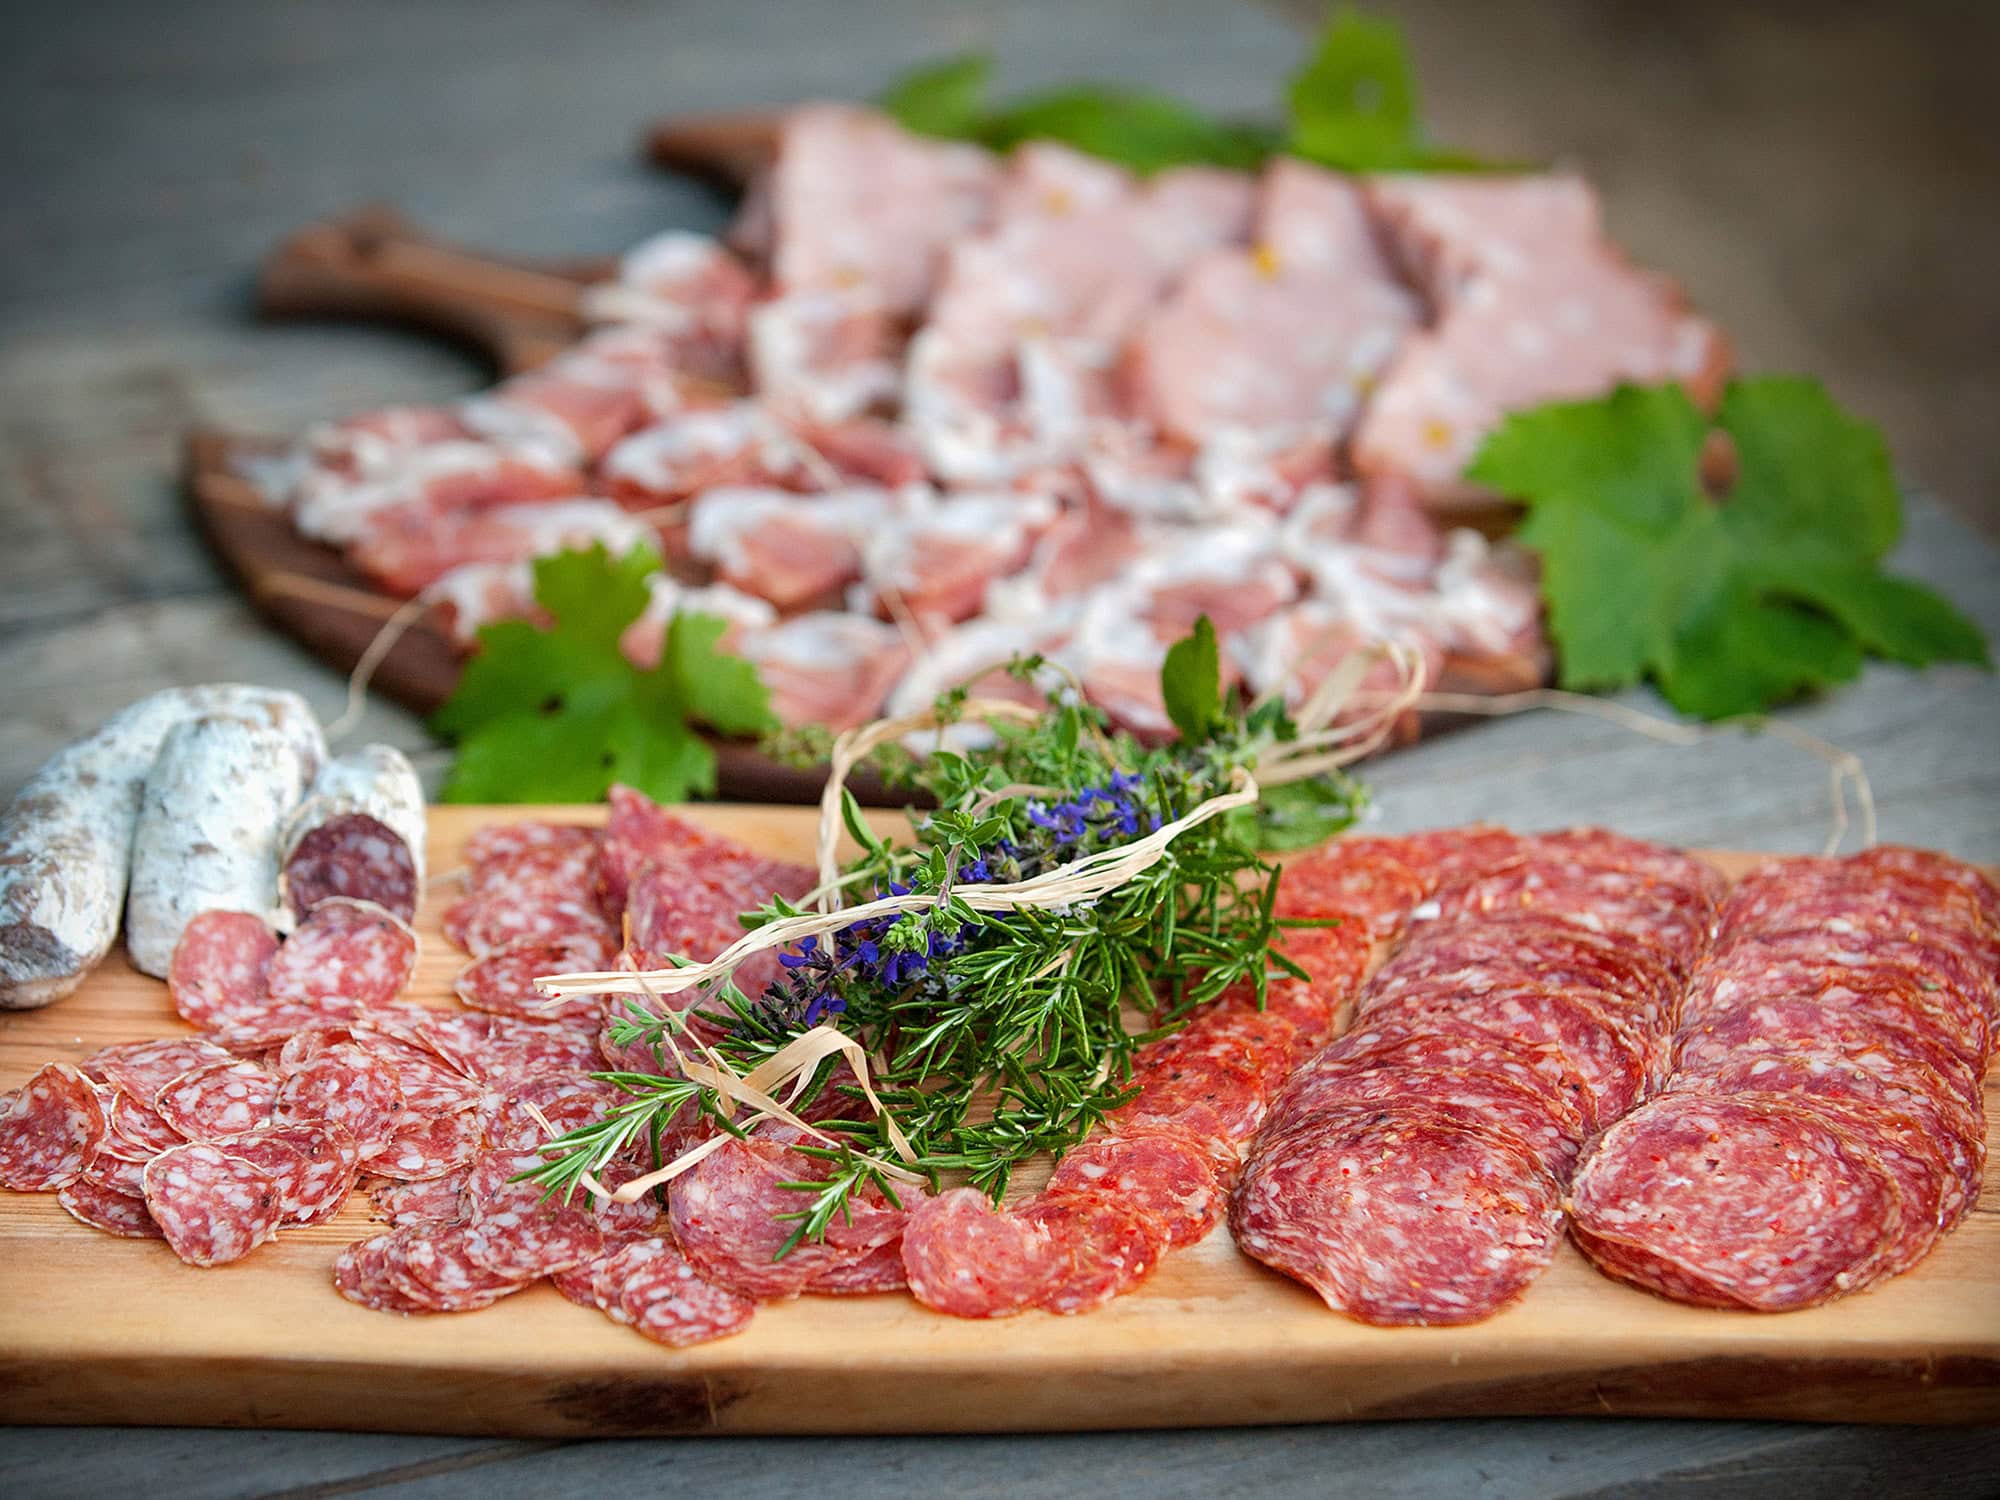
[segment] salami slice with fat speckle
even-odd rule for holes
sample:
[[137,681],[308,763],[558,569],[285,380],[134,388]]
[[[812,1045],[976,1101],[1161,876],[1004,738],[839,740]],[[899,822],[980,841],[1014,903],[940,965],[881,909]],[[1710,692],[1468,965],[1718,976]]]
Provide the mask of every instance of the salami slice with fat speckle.
[[903,1261],[911,1292],[921,1304],[938,1312],[967,1319],[1011,1316],[1036,1305],[1070,1272],[1069,1253],[1046,1225],[995,1210],[985,1195],[973,1188],[956,1188],[922,1202],[912,1213],[903,1237]]
[[352,1016],[371,1005],[392,1001],[404,990],[414,970],[418,946],[414,933],[390,912],[366,902],[338,898],[322,901],[280,948],[269,968],[268,987],[273,1000],[320,1007],[330,1016]]
[[162,1233],[141,1196],[119,1191],[82,1178],[58,1190],[57,1198],[62,1207],[80,1222],[119,1237],[141,1239],[159,1239]]
[[254,1130],[271,1122],[279,1081],[256,1063],[238,1061],[208,1065],[176,1079],[161,1090],[154,1102],[155,1112],[179,1135],[191,1141],[214,1141]]
[[264,1170],[213,1145],[190,1143],[162,1153],[146,1166],[144,1177],[145,1203],[171,1248],[185,1263],[206,1268],[236,1261],[274,1235],[283,1217],[279,1186]]
[[170,995],[177,1012],[191,1024],[208,1030],[245,1025],[259,1016],[268,993],[269,969],[280,945],[260,916],[235,911],[213,910],[200,913],[185,927],[173,952],[167,975]]
[[19,1191],[53,1191],[75,1182],[104,1136],[106,1127],[102,1104],[90,1081],[73,1066],[46,1064],[20,1088],[0,1097],[0,1186]]

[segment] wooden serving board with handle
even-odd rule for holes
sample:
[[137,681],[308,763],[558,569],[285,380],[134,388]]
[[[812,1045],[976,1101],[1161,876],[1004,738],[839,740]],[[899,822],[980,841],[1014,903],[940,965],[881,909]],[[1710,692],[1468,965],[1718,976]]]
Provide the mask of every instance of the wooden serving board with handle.
[[[305,227],[279,245],[259,268],[254,304],[264,318],[384,322],[460,343],[488,362],[502,378],[537,367],[586,332],[580,293],[616,272],[612,260],[528,261],[476,252],[428,235],[388,207],[373,205]],[[378,591],[335,550],[300,536],[245,476],[244,462],[278,458],[289,440],[203,427],[188,432],[183,449],[183,486],[204,533],[255,607],[276,626],[341,671],[351,670],[403,602]],[[657,164],[738,192],[774,152],[779,117],[771,112],[678,118],[649,129],[641,148]],[[421,714],[435,710],[458,680],[459,658],[435,610],[405,629],[375,670],[372,685]],[[823,774],[781,764],[744,742],[710,737],[718,759],[718,795],[740,801],[810,802],[817,798]],[[1545,685],[1553,663],[1545,656],[1521,661],[1447,659],[1438,688],[1453,693],[1498,694]],[[1512,517],[1490,507],[1453,514],[1451,520],[1497,533]],[[853,783],[865,803],[892,804],[899,800],[865,771]],[[1455,722],[1443,716],[1426,716],[1426,734]]]
[[[288,1232],[235,1265],[205,1272],[181,1265],[162,1243],[114,1239],[71,1221],[51,1195],[0,1194],[0,1417],[17,1422],[264,1426],[552,1436],[694,1433],[869,1433],[1095,1429],[1498,1414],[1639,1415],[1931,1423],[2000,1421],[2000,1191],[1990,1184],[1967,1220],[1912,1274],[1818,1310],[1768,1316],[1685,1308],[1609,1282],[1569,1247],[1521,1301],[1485,1323],[1453,1329],[1374,1329],[1328,1312],[1314,1295],[1239,1255],[1224,1228],[1167,1260],[1139,1289],[1091,1315],[969,1322],[931,1314],[903,1295],[804,1299],[763,1308],[746,1334],[696,1349],[669,1351],[568,1302],[544,1284],[477,1313],[409,1319],[362,1310],[334,1294],[327,1272],[339,1246],[373,1231],[360,1195],[332,1223]],[[184,1032],[161,985],[112,958],[78,993],[42,1012],[0,1013],[0,1088],[15,1087],[45,1061],[79,1059],[107,1041]],[[814,820],[802,809],[705,806],[688,815],[776,855],[809,858]],[[437,919],[453,892],[441,881],[419,916],[424,950],[413,995],[444,1004],[462,958],[441,937]],[[432,813],[432,868],[450,873],[472,828],[532,811],[458,807]],[[1724,872],[1740,872],[1752,856],[1715,855]],[[583,821],[597,809],[542,810]]]

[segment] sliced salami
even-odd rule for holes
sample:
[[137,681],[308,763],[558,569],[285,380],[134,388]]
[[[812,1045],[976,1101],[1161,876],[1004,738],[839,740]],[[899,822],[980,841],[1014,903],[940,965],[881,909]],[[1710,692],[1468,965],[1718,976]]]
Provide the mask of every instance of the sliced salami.
[[498,1272],[474,1259],[472,1252],[475,1230],[464,1223],[402,1230],[401,1259],[406,1288],[414,1292],[420,1286],[427,1295],[413,1300],[428,1300],[431,1311],[452,1312],[481,1309],[535,1282],[537,1276]]
[[604,918],[593,895],[533,884],[502,894],[468,898],[466,903],[456,903],[447,918],[447,931],[462,948],[479,958],[518,943],[562,941],[572,939],[607,944],[615,941],[614,929]]
[[912,1213],[903,1237],[903,1261],[911,1292],[920,1303],[935,1311],[957,1317],[986,1318],[1010,1316],[1037,1305],[1070,1271],[1068,1252],[1045,1225],[995,1210],[985,1195],[973,1188],[956,1188],[922,1202]]
[[396,998],[408,983],[415,966],[418,945],[414,933],[391,913],[365,902],[336,898],[321,902],[281,947],[269,969],[269,992],[274,1000],[321,1008],[328,1016],[353,1016],[370,1005],[384,1004]]
[[1433,892],[1499,868],[1519,856],[1523,837],[1507,829],[1492,825],[1467,825],[1462,827],[1427,830],[1397,837],[1392,841],[1397,857],[1425,876],[1428,889]]
[[106,1125],[102,1104],[93,1084],[73,1066],[51,1063],[41,1068],[24,1086],[0,1097],[0,1186],[17,1191],[54,1191],[76,1182],[105,1135]]
[[595,1070],[601,1062],[594,1031],[573,1030],[557,1023],[540,1023],[475,1013],[442,1015],[420,1027],[424,1038],[452,1065],[471,1077],[499,1086],[506,1086],[525,1078],[546,1073]]
[[479,1150],[485,1130],[475,1110],[463,1110],[425,1114],[408,1110],[399,1117],[382,1150],[368,1158],[369,1170],[379,1176],[405,1181],[440,1178],[468,1165]]
[[1085,1142],[1062,1157],[1046,1187],[1051,1194],[1102,1194],[1137,1211],[1159,1227],[1165,1247],[1188,1245],[1203,1239],[1222,1218],[1227,1199],[1212,1162],[1197,1147],[1170,1134],[1137,1134],[1097,1137]]
[[106,1081],[133,1100],[148,1104],[165,1085],[182,1075],[206,1064],[234,1061],[233,1053],[209,1040],[192,1036],[111,1044],[95,1052],[81,1064],[81,1071],[90,1076],[102,1075]]
[[398,1277],[405,1241],[398,1238],[401,1230],[350,1244],[341,1251],[332,1265],[332,1281],[337,1292],[346,1299],[378,1312],[418,1313],[430,1311],[425,1301],[414,1293],[406,1279]]
[[1521,842],[1520,853],[1525,857],[1539,858],[1551,855],[1644,875],[1656,880],[1681,887],[1700,896],[1712,911],[1727,896],[1727,882],[1717,869],[1699,858],[1674,847],[1621,835],[1600,827],[1584,827],[1531,835]]
[[830,1265],[813,1277],[804,1289],[811,1294],[842,1296],[876,1294],[907,1289],[908,1281],[902,1258],[902,1239],[901,1234],[856,1258]]
[[279,1187],[264,1170],[213,1145],[192,1142],[165,1152],[149,1163],[144,1172],[144,1202],[176,1255],[187,1264],[209,1268],[238,1260],[274,1235],[283,1217]]
[[1886,1267],[1897,1246],[1902,1214],[1900,1192],[1879,1158],[1810,1113],[1776,1103],[1676,1093],[1654,1100],[1611,1128],[1582,1165],[1571,1187],[1568,1204],[1578,1245],[1607,1273],[1671,1298],[1701,1305],[1781,1311],[1807,1307],[1867,1284]]
[[648,1338],[674,1348],[710,1342],[745,1330],[754,1316],[758,1302],[707,1281],[669,1241],[657,1238],[641,1242],[644,1252],[632,1246],[619,1253],[593,1283],[607,1293],[608,1310],[615,1319]]
[[360,1151],[352,1135],[342,1126],[329,1120],[306,1125],[275,1125],[259,1133],[258,1139],[287,1146],[299,1156],[301,1165],[296,1179],[281,1184],[281,1205],[285,1223],[302,1225],[323,1222],[336,1216],[357,1183]]
[[[789,1181],[810,1181],[825,1170],[816,1163],[762,1137],[728,1141],[670,1184],[669,1209],[676,1242],[704,1277],[749,1297],[778,1298],[796,1295],[828,1268],[856,1258],[872,1245],[840,1247],[826,1241],[803,1241],[785,1250],[811,1200],[808,1194],[782,1185]],[[883,1238],[891,1238],[899,1223],[885,1228]]]
[[1290,1071],[1297,1031],[1285,1018],[1249,1007],[1221,1007],[1210,1005],[1199,1009],[1181,1031],[1141,1049],[1135,1064],[1135,1077],[1149,1077],[1177,1062],[1215,1062],[1246,1071],[1255,1079],[1260,1094],[1272,1093]]
[[502,1276],[530,1279],[574,1267],[601,1253],[604,1233],[585,1201],[564,1203],[534,1183],[518,1183],[471,1203],[467,1252],[475,1263]]
[[[114,1155],[100,1148],[84,1167],[77,1181],[130,1196],[143,1197],[143,1171],[146,1164],[157,1151],[140,1160],[131,1160]],[[182,1143],[177,1136],[173,1144]]]
[[1037,1300],[1037,1305],[1053,1314],[1068,1315],[1090,1312],[1140,1283],[1157,1265],[1169,1242],[1163,1224],[1136,1206],[1101,1192],[1049,1192],[1037,1196],[1018,1211],[1020,1217],[1049,1231],[1059,1248],[1065,1268]]
[[278,1089],[278,1079],[255,1063],[237,1061],[207,1065],[177,1079],[161,1090],[154,1102],[155,1112],[180,1136],[192,1141],[211,1141],[252,1131],[270,1123]]
[[1519,1295],[1550,1263],[1561,1234],[1560,1190],[1532,1153],[1519,1144],[1414,1107],[1395,1109],[1367,1108],[1319,1115],[1259,1146],[1232,1200],[1230,1223],[1243,1252],[1312,1287],[1330,1307],[1366,1322],[1391,1325],[1467,1323],[1489,1316]]
[[546,941],[519,941],[490,952],[464,969],[453,986],[459,1000],[472,1009],[540,1021],[599,1022],[603,1001],[590,995],[559,999],[541,992],[533,982],[540,976],[607,969],[616,955],[610,944],[593,935]]
[[1155,1064],[1142,1057],[1135,1066],[1132,1080],[1141,1090],[1138,1098],[1113,1112],[1113,1122],[1174,1121],[1193,1107],[1212,1110],[1228,1140],[1246,1140],[1255,1133],[1267,1103],[1264,1085],[1256,1073],[1240,1064],[1213,1058],[1162,1058]]
[[183,1138],[157,1111],[122,1091],[116,1091],[107,1114],[107,1133],[99,1148],[100,1154],[115,1154],[142,1161],[181,1142]]
[[294,1222],[291,1209],[304,1185],[309,1165],[306,1155],[282,1135],[257,1132],[208,1142],[217,1146],[227,1154],[247,1162],[265,1172],[278,1188],[281,1222]]
[[1423,902],[1431,887],[1427,876],[1399,857],[1393,840],[1347,839],[1287,864],[1280,879],[1276,910],[1278,917],[1307,918],[1352,916],[1365,924],[1376,938],[1389,938],[1401,929],[1413,909]]
[[437,1178],[398,1183],[386,1183],[375,1188],[371,1194],[375,1216],[395,1227],[411,1225],[441,1225],[458,1220],[462,1207],[462,1196],[470,1174],[465,1171],[456,1171]]
[[261,916],[236,911],[210,910],[197,915],[182,931],[167,972],[169,992],[177,1012],[193,1025],[206,1029],[239,1027],[255,1020],[262,1012],[268,992],[268,972],[280,945]]
[[1471,918],[1530,914],[1611,936],[1626,944],[1646,943],[1667,957],[1683,977],[1707,948],[1715,915],[1704,895],[1642,873],[1572,861],[1523,860],[1443,892],[1437,900],[1437,923],[1457,924]]
[[528,849],[556,847],[593,847],[601,841],[602,831],[585,825],[531,821],[489,825],[474,832],[467,840],[463,850],[463,859],[474,868]]
[[405,1100],[393,1070],[355,1045],[343,1044],[329,1048],[283,1078],[273,1110],[274,1122],[284,1125],[310,1125],[328,1121],[344,1128],[355,1141],[360,1161],[369,1162],[385,1151],[405,1111]]
[[1977,866],[1934,851],[1898,845],[1878,845],[1850,857],[1851,865],[1873,874],[1893,874],[1951,886],[1962,892],[1981,913],[1990,927],[2000,930],[2000,885]]
[[162,1232],[150,1213],[142,1196],[124,1192],[81,1178],[58,1190],[58,1201],[65,1210],[82,1223],[119,1237],[142,1239],[162,1239]]

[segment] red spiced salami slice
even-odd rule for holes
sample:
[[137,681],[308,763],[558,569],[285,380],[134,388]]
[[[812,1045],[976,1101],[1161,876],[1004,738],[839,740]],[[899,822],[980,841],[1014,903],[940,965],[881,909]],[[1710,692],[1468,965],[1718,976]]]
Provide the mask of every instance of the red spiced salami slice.
[[1793,930],[1817,930],[1843,937],[1860,934],[1913,935],[1942,939],[1967,952],[1983,973],[2000,972],[2000,936],[1971,897],[1948,885],[1923,886],[1837,861],[1821,865],[1793,861],[1764,866],[1734,888],[1720,915],[1722,929],[1737,938]]
[[1068,1251],[1045,1225],[995,1210],[985,1195],[973,1188],[956,1188],[922,1202],[912,1213],[903,1238],[903,1261],[910,1289],[918,1302],[935,1311],[957,1317],[984,1318],[1011,1316],[1038,1304],[1070,1271]]
[[1166,1247],[1198,1243],[1221,1220],[1227,1197],[1211,1162],[1198,1148],[1171,1135],[1138,1134],[1094,1137],[1064,1155],[1046,1187],[1050,1193],[1097,1193],[1111,1197],[1139,1212],[1159,1226]]
[[[1951,934],[1901,928],[1886,931],[1840,932],[1820,928],[1741,934],[1723,932],[1701,975],[1741,977],[1778,965],[1832,966],[1910,976],[1925,988],[1947,990],[1985,1004],[1989,1010],[2000,1009],[2000,970],[1983,969],[1976,953],[1955,942]],[[1721,1008],[1718,997],[1708,997],[1709,1008]]]
[[[84,1167],[77,1181],[129,1196],[143,1197],[143,1169],[157,1152],[150,1153],[142,1160],[130,1160],[116,1156],[100,1148]],[[182,1144],[177,1137],[173,1144]]]
[[1632,872],[1684,888],[1700,897],[1712,911],[1726,896],[1728,884],[1717,869],[1695,856],[1671,846],[1630,837],[1599,827],[1582,827],[1528,836],[1521,844],[1522,855],[1537,859],[1550,856]]
[[212,1141],[249,1132],[270,1123],[278,1089],[278,1079],[255,1063],[235,1061],[204,1066],[164,1086],[154,1101],[155,1113],[183,1138],[195,1141]]
[[1114,1111],[1113,1120],[1171,1122],[1195,1108],[1213,1111],[1226,1138],[1241,1141],[1253,1136],[1262,1119],[1267,1100],[1265,1086],[1255,1071],[1241,1064],[1216,1058],[1164,1056],[1156,1061],[1141,1057],[1136,1061],[1131,1081],[1141,1089],[1138,1098]]
[[192,1142],[163,1153],[146,1166],[144,1175],[145,1203],[172,1250],[187,1264],[210,1268],[238,1260],[275,1234],[283,1216],[278,1184],[262,1169],[213,1145]]
[[1021,1218],[1048,1229],[1061,1249],[1066,1268],[1040,1297],[1037,1306],[1062,1316],[1090,1312],[1138,1284],[1156,1267],[1168,1244],[1162,1224],[1133,1205],[1102,1193],[1048,1191],[1016,1210]]
[[622,1252],[594,1285],[604,1286],[613,1317],[642,1335],[670,1347],[689,1347],[739,1333],[750,1325],[758,1302],[703,1279],[694,1266],[665,1239],[643,1241],[649,1248],[645,1254]]
[[360,1160],[367,1163],[385,1150],[405,1111],[405,1100],[393,1069],[353,1044],[339,1044],[314,1057],[282,1079],[274,1109],[273,1122],[284,1125],[305,1125],[328,1121],[344,1128],[356,1143]]
[[1361,1106],[1420,1103],[1456,1123],[1492,1130],[1529,1148],[1557,1181],[1567,1181],[1588,1130],[1581,1114],[1538,1080],[1515,1079],[1488,1069],[1397,1066],[1364,1068],[1337,1066],[1309,1067],[1294,1077],[1266,1120],[1265,1134],[1279,1134],[1319,1113]]
[[1385,1002],[1370,1005],[1364,1014],[1370,1023],[1401,1022],[1413,1028],[1454,1029],[1499,1037],[1511,1044],[1552,1046],[1586,1087],[1586,1098],[1578,1103],[1589,1122],[1600,1124],[1618,1118],[1666,1074],[1665,1040],[1630,1028],[1593,1002],[1590,993],[1524,986],[1473,993],[1412,988]]
[[99,1154],[113,1154],[141,1162],[181,1142],[183,1138],[154,1110],[120,1090],[113,1094],[107,1113],[107,1131],[99,1147]]
[[875,1294],[908,1289],[908,1279],[903,1265],[901,1235],[855,1258],[830,1265],[813,1277],[803,1289],[811,1294],[841,1296]]
[[1560,989],[1590,989],[1617,996],[1621,1013],[1655,1029],[1673,1025],[1682,986],[1667,961],[1639,944],[1531,915],[1423,925],[1368,981],[1367,1000],[1387,999],[1417,984],[1443,982],[1469,992],[1532,983]]
[[603,1232],[593,1216],[587,1197],[581,1194],[567,1201],[532,1180],[512,1180],[544,1163],[542,1158],[532,1153],[488,1152],[476,1159],[463,1196],[471,1234],[466,1250],[474,1262],[501,1276],[532,1278],[571,1268],[598,1255],[603,1249]]
[[602,1000],[589,995],[563,999],[550,996],[536,988],[535,979],[547,975],[606,970],[615,959],[615,950],[605,937],[593,934],[546,941],[524,940],[493,950],[460,972],[453,989],[463,1004],[476,1010],[540,1021],[580,1021],[595,1025],[602,1014]]
[[1883,1270],[1897,1243],[1903,1210],[1898,1189],[1879,1159],[1814,1115],[1774,1103],[1676,1093],[1649,1103],[1608,1130],[1585,1160],[1571,1185],[1568,1204],[1578,1244],[1607,1273],[1673,1299],[1710,1306],[1779,1311],[1808,1307],[1864,1286]]
[[1520,855],[1522,836],[1495,825],[1468,825],[1461,827],[1426,830],[1397,837],[1391,841],[1399,858],[1425,877],[1428,890],[1434,892],[1496,869]]
[[0,1097],[0,1186],[17,1191],[54,1191],[75,1182],[105,1136],[106,1124],[100,1097],[88,1078],[72,1066],[51,1063],[41,1068],[24,1086]]
[[1703,896],[1644,874],[1567,860],[1553,861],[1528,858],[1439,894],[1436,921],[1441,927],[1486,917],[1533,915],[1611,936],[1624,943],[1646,943],[1667,956],[1684,975],[1707,948],[1714,921],[1714,909]]
[[414,970],[418,945],[414,933],[390,912],[366,902],[335,898],[319,904],[282,946],[269,967],[269,993],[275,1001],[320,1007],[328,1016],[350,1016],[370,1006],[391,1002],[404,990]]
[[1149,1075],[1171,1062],[1213,1061],[1244,1069],[1256,1079],[1259,1091],[1267,1095],[1279,1086],[1291,1069],[1297,1030],[1286,1018],[1246,1006],[1235,1007],[1212,1003],[1199,1008],[1181,1031],[1141,1049],[1134,1070]]
[[148,1210],[143,1197],[123,1192],[80,1178],[58,1190],[58,1201],[65,1210],[82,1223],[119,1237],[143,1239],[161,1239],[162,1232]]
[[216,910],[198,914],[184,929],[174,949],[167,976],[170,996],[177,1012],[193,1025],[206,1029],[238,1027],[259,1017],[268,993],[268,973],[280,945],[260,917],[240,912]]
[[1243,1252],[1310,1286],[1333,1308],[1365,1322],[1388,1325],[1469,1323],[1491,1315],[1518,1296],[1550,1263],[1561,1234],[1560,1190],[1533,1155],[1519,1144],[1415,1108],[1368,1108],[1318,1116],[1259,1144],[1232,1199],[1230,1223]]
[[1897,845],[1878,845],[1850,857],[1849,864],[1873,874],[1888,875],[1950,886],[1962,892],[1984,917],[1989,926],[2000,929],[2000,886],[1977,866],[1936,851]]
[[291,1209],[304,1185],[309,1166],[305,1153],[282,1136],[261,1131],[229,1138],[218,1139],[210,1142],[229,1154],[262,1170],[278,1188],[281,1222],[293,1222]]
[[508,1091],[485,1125],[485,1144],[490,1148],[529,1152],[570,1131],[603,1118],[608,1112],[631,1097],[614,1086],[578,1071],[562,1070],[518,1080]]
[[1806,1000],[1752,1002],[1700,1020],[1677,1037],[1676,1075],[1705,1072],[1757,1053],[1803,1053],[1830,1063],[1844,1063],[1929,1093],[1976,1119],[1982,1113],[1981,1075],[1949,1049],[1913,1029],[1855,1011],[1829,1010]]
[[1376,938],[1388,938],[1398,932],[1431,889],[1428,877],[1398,856],[1393,840],[1360,838],[1344,840],[1285,864],[1280,880],[1275,912],[1281,918],[1319,918],[1352,916],[1367,926]]

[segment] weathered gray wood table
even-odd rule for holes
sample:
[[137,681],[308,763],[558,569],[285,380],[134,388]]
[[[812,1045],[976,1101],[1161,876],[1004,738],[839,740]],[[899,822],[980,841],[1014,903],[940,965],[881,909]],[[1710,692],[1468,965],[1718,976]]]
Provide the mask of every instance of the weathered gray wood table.
[[[991,46],[1013,84],[1100,75],[1171,86],[1215,107],[1254,111],[1296,54],[1296,35],[1276,15],[1226,0],[1018,0],[1004,8],[897,0],[691,0],[670,6],[549,7],[526,0],[284,7],[245,3],[76,6],[15,20],[0,142],[9,205],[0,231],[0,796],[10,793],[49,750],[145,689],[230,676],[301,685],[330,717],[343,697],[335,676],[258,626],[193,535],[172,483],[175,434],[195,420],[282,433],[319,414],[470,389],[482,374],[446,350],[371,331],[255,327],[244,314],[249,267],[280,235],[311,216],[385,198],[449,237],[523,253],[609,252],[664,224],[713,224],[722,208],[696,188],[647,173],[631,149],[639,124],[656,114],[870,92],[895,68],[942,51]],[[591,1492],[606,1499],[679,1485],[752,1497],[793,1491],[1191,1496],[1328,1492],[1411,1495],[1972,1494],[1990,1489],[2000,1444],[1992,1432],[1606,1421],[1466,1421],[1247,1431],[1047,1437],[552,1444],[317,1434],[0,1430],[0,1494],[182,1496]],[[1763,254],[1753,194],[1702,201],[1715,179],[1712,142],[1690,179],[1650,121],[1621,117],[1616,36],[1535,23],[1501,70],[1433,5],[1406,6],[1419,54],[1445,58],[1433,114],[1492,150],[1567,154],[1607,185],[1613,218],[1642,258],[1681,273],[1758,359],[1816,368],[1883,419],[1918,481],[1993,474],[1994,446],[1941,366],[1933,389],[1887,389],[1864,288],[1828,299],[1846,249],[1821,245],[1816,323],[1778,306],[1791,267]],[[1386,827],[1491,817],[1528,824],[1579,817],[1691,843],[1805,850],[1826,830],[1824,769],[1767,737],[1676,750],[1594,722],[1537,715],[1483,727],[1396,757],[1371,771]],[[1980,673],[1876,670],[1857,687],[1787,717],[1865,757],[1887,835],[2000,860],[2000,687]],[[1905,560],[2000,632],[2000,553],[1935,503],[1914,500]],[[1746,118],[1736,136],[1793,186],[1784,227],[1795,239],[1841,180],[1814,158],[1818,132]],[[1695,5],[1678,39],[1719,77],[1713,11]],[[416,749],[427,741],[410,717],[378,704],[369,730]],[[1947,307],[1916,321],[1924,329],[1976,326],[1982,309]],[[1491,36],[1524,6],[1480,7]],[[1888,109],[1918,92],[1907,82],[1881,93]]]

